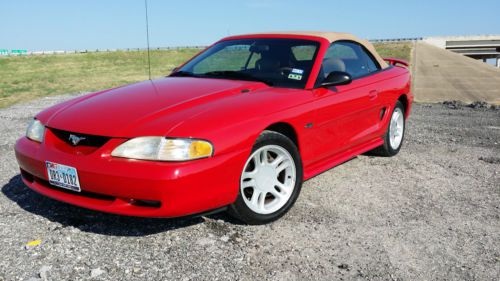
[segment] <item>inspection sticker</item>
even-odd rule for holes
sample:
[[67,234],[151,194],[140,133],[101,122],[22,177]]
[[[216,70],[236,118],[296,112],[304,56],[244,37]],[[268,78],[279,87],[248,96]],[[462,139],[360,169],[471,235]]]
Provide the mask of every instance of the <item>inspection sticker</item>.
[[299,80],[303,79],[302,78],[302,75],[298,74],[295,74],[291,73],[288,75],[288,79]]
[[304,70],[300,69],[293,68],[291,71],[291,73],[301,74],[301,76],[304,72]]

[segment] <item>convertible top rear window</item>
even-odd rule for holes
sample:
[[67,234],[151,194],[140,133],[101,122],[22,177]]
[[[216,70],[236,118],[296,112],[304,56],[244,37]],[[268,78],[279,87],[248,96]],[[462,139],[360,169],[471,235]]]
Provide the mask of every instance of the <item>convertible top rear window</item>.
[[260,81],[272,86],[279,87],[304,88],[308,78],[318,51],[319,43],[315,41],[294,39],[273,38],[269,39],[265,38],[253,38],[251,39],[233,40],[223,41],[216,44],[186,64],[170,76],[187,76],[203,78],[211,78]]

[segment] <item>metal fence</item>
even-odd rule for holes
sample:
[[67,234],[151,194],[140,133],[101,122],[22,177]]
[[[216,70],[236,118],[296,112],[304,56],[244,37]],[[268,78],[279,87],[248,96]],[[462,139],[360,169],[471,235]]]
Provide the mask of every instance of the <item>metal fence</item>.
[[369,41],[373,43],[384,43],[403,42],[409,42],[420,41],[424,39],[423,37],[415,37],[411,38],[401,38],[383,39],[370,39]]

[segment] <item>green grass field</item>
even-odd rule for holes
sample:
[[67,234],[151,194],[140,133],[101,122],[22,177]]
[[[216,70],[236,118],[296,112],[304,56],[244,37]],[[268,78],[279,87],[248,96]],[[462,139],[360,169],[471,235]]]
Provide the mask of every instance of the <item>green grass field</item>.
[[377,50],[377,51],[381,57],[390,57],[402,59],[407,61],[410,62],[411,58],[412,43],[406,42],[403,42],[399,43],[380,43],[374,44],[374,45]]
[[[143,51],[117,51],[111,52],[31,56],[0,57],[0,108],[41,97],[53,95],[81,92],[90,92],[135,82],[147,79],[147,54]],[[151,52],[152,78],[168,75],[172,69],[197,53],[199,49],[180,49],[178,50],[155,50]],[[376,47],[381,56],[401,58],[409,61],[411,49],[411,43],[391,43],[389,44],[377,44]]]

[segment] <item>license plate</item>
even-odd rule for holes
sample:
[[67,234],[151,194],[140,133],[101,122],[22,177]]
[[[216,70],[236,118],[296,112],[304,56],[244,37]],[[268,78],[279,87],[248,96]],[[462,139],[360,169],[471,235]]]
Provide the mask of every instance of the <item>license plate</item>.
[[81,190],[78,176],[77,171],[75,168],[68,166],[47,161],[46,160],[46,165],[49,182],[50,184],[67,189],[74,191],[80,192]]

